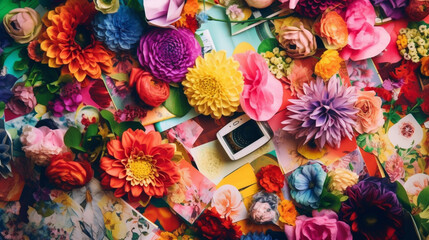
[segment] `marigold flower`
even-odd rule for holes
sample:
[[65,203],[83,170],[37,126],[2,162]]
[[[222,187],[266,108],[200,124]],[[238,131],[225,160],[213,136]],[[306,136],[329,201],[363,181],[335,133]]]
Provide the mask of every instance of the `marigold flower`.
[[288,225],[295,226],[295,221],[298,214],[294,205],[292,201],[285,199],[281,201],[278,207],[279,215],[280,213],[279,221],[284,223]]
[[330,49],[324,52],[321,57],[321,60],[316,64],[314,73],[324,79],[325,81],[329,79],[340,70],[341,65],[340,65],[343,60],[339,55],[339,54],[336,50]]

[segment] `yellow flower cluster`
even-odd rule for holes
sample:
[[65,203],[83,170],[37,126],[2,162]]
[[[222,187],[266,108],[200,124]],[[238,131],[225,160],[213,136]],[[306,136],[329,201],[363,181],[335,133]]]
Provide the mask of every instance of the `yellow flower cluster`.
[[287,56],[285,51],[284,50],[280,51],[281,50],[277,47],[270,51],[266,51],[265,53],[261,53],[261,55],[266,61],[270,71],[277,79],[282,79],[280,78],[287,77],[291,72],[293,62],[292,58],[291,58]]
[[406,48],[408,43],[407,36],[406,38],[405,34],[399,34],[396,41],[397,46],[399,51],[401,51],[401,50]]
[[334,74],[338,73],[339,69],[340,69],[341,65],[340,65],[343,60],[339,55],[338,51],[337,51],[333,49],[329,49],[324,52],[321,57],[320,61],[316,64],[314,73],[324,79],[325,81],[331,78]]
[[418,27],[418,29],[414,28],[410,29],[411,28],[404,28],[400,29],[397,42],[396,41],[399,52],[403,56],[405,60],[410,60],[416,63],[420,62],[421,58],[429,55],[429,28],[423,24]]

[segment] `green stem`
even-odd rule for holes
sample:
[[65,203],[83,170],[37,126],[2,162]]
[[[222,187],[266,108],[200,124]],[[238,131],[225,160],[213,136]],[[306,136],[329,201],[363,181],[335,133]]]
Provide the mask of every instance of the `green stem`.
[[237,23],[241,23],[256,22],[264,20],[270,20],[283,19],[291,16],[295,14],[294,13],[283,16],[271,17],[272,18],[259,17],[254,19],[250,19],[241,21],[230,20],[226,20],[214,18],[210,16],[208,16],[208,20],[224,22]]
[[388,128],[391,118],[392,111],[393,109],[393,105],[395,101],[392,99],[390,103],[390,109],[388,113],[387,119],[384,125],[385,133],[387,133]]
[[423,102],[418,100],[416,104],[408,111],[407,110],[407,114],[411,113],[418,107],[422,104],[422,103]]

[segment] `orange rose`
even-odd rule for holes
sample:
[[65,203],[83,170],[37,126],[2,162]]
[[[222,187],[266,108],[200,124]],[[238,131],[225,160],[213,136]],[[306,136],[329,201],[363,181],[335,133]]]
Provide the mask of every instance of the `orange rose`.
[[382,101],[380,97],[378,97],[374,91],[363,91],[359,93],[358,99],[355,104],[355,108],[359,109],[356,127],[355,128],[357,132],[361,134],[364,133],[375,133],[384,123],[383,112],[381,107]]
[[318,76],[319,76],[325,80],[327,80],[331,78],[334,74],[338,73],[339,69],[340,69],[341,65],[340,65],[343,60],[339,55],[339,53],[335,50],[329,49],[324,52],[321,57],[321,60],[316,64],[314,73]]
[[63,190],[68,191],[74,188],[81,187],[88,183],[92,178],[94,173],[89,162],[85,161],[73,161],[71,153],[67,151],[67,153],[57,156],[52,159],[50,164],[46,170],[46,175],[50,181],[56,185],[59,188]]
[[348,32],[347,25],[343,18],[335,11],[330,11],[323,14],[319,23],[315,24],[315,29],[317,34],[322,37],[323,41],[328,44],[327,48],[340,49],[346,46],[348,42]]
[[156,107],[162,104],[168,98],[170,93],[169,84],[153,77],[150,73],[143,70],[139,68],[133,68],[131,72],[130,79],[130,87],[136,87],[136,90],[141,100],[145,102],[146,104],[151,106]]

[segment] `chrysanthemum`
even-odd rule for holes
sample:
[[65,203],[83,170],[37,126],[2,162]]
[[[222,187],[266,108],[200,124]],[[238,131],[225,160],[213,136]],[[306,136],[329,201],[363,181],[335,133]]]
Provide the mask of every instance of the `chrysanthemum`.
[[162,143],[161,135],[157,132],[150,132],[147,134],[140,130],[134,130],[129,129],[123,133],[121,140],[115,139],[108,142],[107,147],[109,155],[100,159],[100,168],[105,171],[102,175],[102,185],[108,188],[116,189],[114,195],[119,198],[128,193],[129,199],[141,199],[147,201],[151,196],[162,197],[167,193],[167,188],[177,182],[180,178],[177,166],[171,160],[174,154],[175,150],[174,146]]
[[353,128],[358,110],[353,107],[357,99],[357,95],[354,88],[341,85],[338,79],[334,75],[326,86],[321,79],[305,84],[303,89],[304,94],[298,96],[298,99],[289,99],[291,104],[287,108],[290,113],[286,121],[281,122],[286,125],[283,129],[295,135],[296,138],[305,138],[305,143],[313,140],[319,148],[323,148],[327,144],[330,146],[338,148],[343,137],[347,137],[351,139],[353,135]]
[[102,71],[110,74],[112,67],[112,54],[104,47],[100,41],[96,41],[90,30],[90,23],[96,11],[93,4],[85,0],[69,0],[66,4],[48,12],[43,19],[43,23],[46,25],[47,29],[41,36],[39,40],[41,42],[40,49],[46,53],[48,61],[42,59],[42,63],[48,63],[50,67],[57,68],[63,66],[79,81],[83,81],[86,76],[96,79],[100,78]]
[[203,59],[200,55],[196,60],[195,67],[190,68],[185,80],[182,83],[184,87],[184,92],[187,97],[190,104],[198,112],[205,115],[210,115],[217,120],[223,116],[228,116],[235,112],[240,104],[240,95],[243,89],[243,78],[242,73],[238,71],[239,63],[232,58],[227,58],[225,51],[212,51],[204,56]]
[[93,22],[94,29],[97,39],[102,41],[106,44],[108,48],[114,51],[123,50],[128,50],[134,47],[140,39],[143,32],[143,27],[136,12],[126,6],[122,6],[116,13],[110,14],[106,14],[98,13],[95,18]]

